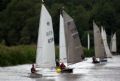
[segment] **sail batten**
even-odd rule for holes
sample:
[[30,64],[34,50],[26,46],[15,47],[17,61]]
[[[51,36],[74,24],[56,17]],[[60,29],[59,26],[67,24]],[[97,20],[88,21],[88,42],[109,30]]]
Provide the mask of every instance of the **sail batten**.
[[49,68],[57,66],[55,64],[55,53],[54,38],[54,34],[53,30],[52,19],[49,13],[43,4],[42,5],[41,10],[40,21],[38,33],[38,37],[37,48],[36,63],[37,67],[44,68]]

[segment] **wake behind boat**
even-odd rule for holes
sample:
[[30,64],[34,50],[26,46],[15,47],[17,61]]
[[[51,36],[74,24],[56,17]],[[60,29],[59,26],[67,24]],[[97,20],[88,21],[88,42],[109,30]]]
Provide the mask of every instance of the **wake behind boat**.
[[43,76],[41,74],[35,73],[30,73],[29,77],[32,78],[41,78]]

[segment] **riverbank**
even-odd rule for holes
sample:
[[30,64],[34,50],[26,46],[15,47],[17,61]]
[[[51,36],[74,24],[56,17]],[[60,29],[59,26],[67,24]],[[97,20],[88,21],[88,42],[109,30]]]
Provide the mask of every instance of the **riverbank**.
[[[10,66],[22,64],[30,64],[35,63],[36,55],[36,45],[23,45],[11,46],[9,47],[4,45],[0,45],[0,66],[4,67],[5,66]],[[58,46],[55,47],[56,55],[57,60],[59,57],[59,50]]]
[[34,63],[35,62],[36,52],[36,46],[34,45],[21,45],[8,47],[3,45],[0,45],[0,66],[8,66],[22,64],[30,63]]
[[[23,64],[30,64],[35,63],[36,55],[36,45],[23,45],[11,46],[9,47],[4,45],[0,45],[0,66],[9,66]],[[94,52],[94,50],[93,49],[87,50],[89,49],[84,48],[84,51],[85,57],[89,57],[93,56]],[[60,58],[59,57],[59,47],[57,46],[55,47],[56,59]]]

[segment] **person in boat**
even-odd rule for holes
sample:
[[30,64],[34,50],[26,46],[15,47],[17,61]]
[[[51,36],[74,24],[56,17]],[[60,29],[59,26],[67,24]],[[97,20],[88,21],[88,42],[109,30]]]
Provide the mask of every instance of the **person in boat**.
[[98,62],[96,58],[95,57],[95,56],[92,57],[93,63],[99,63],[99,60]]
[[61,68],[61,70],[65,69],[66,67],[63,62],[62,62],[59,67]]
[[31,73],[36,73],[36,70],[34,64],[32,64]]
[[85,60],[85,57],[83,53],[81,56],[82,60]]
[[71,68],[66,68],[65,64],[63,63],[60,64],[61,73],[72,73],[73,71],[73,69]]

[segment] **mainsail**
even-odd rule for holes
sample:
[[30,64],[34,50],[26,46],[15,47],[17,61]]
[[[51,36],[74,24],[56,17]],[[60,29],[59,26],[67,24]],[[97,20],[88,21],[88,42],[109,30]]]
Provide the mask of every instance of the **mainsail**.
[[36,63],[37,67],[44,68],[44,67],[47,68],[55,67],[56,66],[55,63],[55,52],[54,39],[53,28],[52,21],[51,17],[49,13],[43,4],[42,5],[41,10],[40,21],[38,33],[38,39],[37,46],[37,50]]
[[66,43],[65,39],[66,41],[65,34],[64,25],[64,21],[62,15],[60,13],[60,28],[59,37],[60,43],[59,41],[60,45],[59,48],[60,48],[59,52],[60,50],[60,61],[66,63],[67,63],[67,55],[66,50],[67,52],[66,47]]
[[60,28],[60,60],[64,61],[66,59],[67,64],[72,64],[82,61],[81,55],[82,57],[83,53],[83,49],[80,41],[79,35],[77,30],[73,19],[63,10],[61,15],[60,16],[60,25],[61,23]]
[[112,52],[116,53],[117,51],[116,38],[116,34],[115,32],[111,39],[111,52]]
[[112,57],[112,55],[109,48],[107,41],[107,38],[105,28],[104,30],[102,26],[101,29],[101,33],[104,46],[105,49],[106,57],[110,58],[108,57]]
[[94,34],[94,39],[95,53],[95,57],[98,58],[105,58],[106,56],[104,47],[102,37],[100,31],[100,30],[96,24],[97,23],[93,22],[93,26]]

